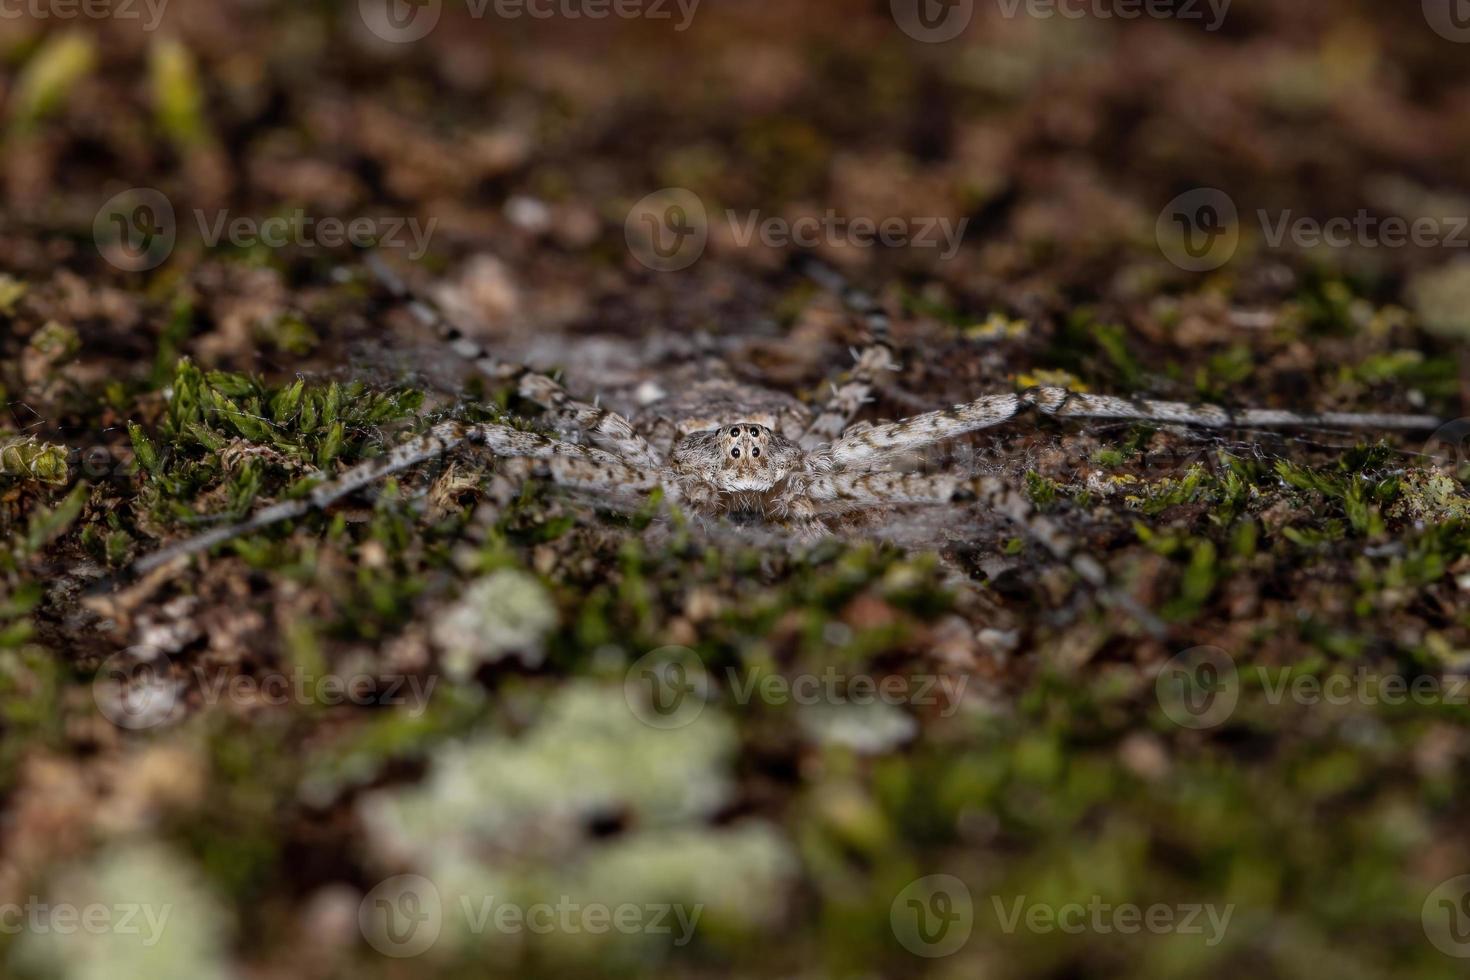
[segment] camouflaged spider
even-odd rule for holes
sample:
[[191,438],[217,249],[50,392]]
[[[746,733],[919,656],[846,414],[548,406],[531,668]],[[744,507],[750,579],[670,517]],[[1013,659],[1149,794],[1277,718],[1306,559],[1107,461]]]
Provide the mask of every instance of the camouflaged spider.
[[1340,426],[1388,429],[1434,429],[1440,421],[1432,416],[1334,413],[1304,414],[1273,410],[1227,410],[1221,407],[1078,393],[1054,386],[983,396],[970,402],[884,424],[852,423],[882,371],[895,368],[885,315],[867,295],[849,288],[827,269],[810,270],[821,284],[842,293],[847,305],[863,317],[873,338],[846,379],[815,416],[793,396],[714,379],[655,402],[634,422],[618,413],[575,399],[547,375],[500,361],[425,304],[412,298],[396,275],[373,255],[368,263],[392,293],[460,355],[493,379],[515,385],[521,397],[541,407],[558,426],[586,437],[589,445],[493,423],[447,422],[316,487],[308,497],[268,506],[246,520],[180,542],[139,560],[134,569],[141,572],[249,532],[323,508],[391,474],[440,457],[465,444],[481,446],[502,459],[513,477],[539,476],[563,486],[601,494],[662,492],[668,502],[708,516],[748,515],[791,529],[803,538],[825,533],[828,519],[858,509],[899,505],[941,505],[975,502],[1018,523],[1027,534],[1092,584],[1103,584],[1103,569],[1050,521],[1034,513],[1027,496],[999,478],[950,473],[922,474],[894,471],[893,463],[946,439],[1006,422],[1029,410],[1059,418],[1158,422],[1215,428]]

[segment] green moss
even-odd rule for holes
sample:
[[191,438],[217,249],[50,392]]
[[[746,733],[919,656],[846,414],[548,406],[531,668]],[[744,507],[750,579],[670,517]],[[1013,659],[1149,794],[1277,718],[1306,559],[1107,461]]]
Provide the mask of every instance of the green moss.
[[42,442],[32,437],[11,437],[6,439],[0,439],[0,481],[32,481],[51,486],[62,486],[71,481],[68,462],[69,452],[66,447]]
[[212,136],[205,117],[204,96],[193,57],[187,46],[176,38],[160,37],[150,46],[149,85],[159,124],[175,146],[184,151],[212,142]]
[[19,77],[10,101],[10,131],[13,136],[26,134],[47,117],[54,113],[68,97],[74,87],[93,70],[96,59],[96,43],[89,35],[80,32],[68,31],[57,33],[42,44],[26,64]]

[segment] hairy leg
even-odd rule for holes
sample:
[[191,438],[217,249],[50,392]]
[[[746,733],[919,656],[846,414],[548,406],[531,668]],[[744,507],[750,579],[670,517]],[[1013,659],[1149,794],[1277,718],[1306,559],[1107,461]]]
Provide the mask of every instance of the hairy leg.
[[1055,387],[1035,387],[1019,393],[984,396],[975,401],[881,425],[856,427],[828,448],[812,453],[811,464],[814,469],[876,466],[893,457],[922,449],[944,439],[1006,422],[1028,408],[1059,418],[1103,419],[1125,421],[1149,421],[1214,428],[1295,428],[1333,427],[1405,430],[1432,430],[1442,423],[1435,416],[1368,413],[1302,413],[1263,409],[1232,410],[1217,406],[1077,393]]
[[866,402],[881,372],[897,369],[889,336],[889,317],[868,294],[850,287],[837,272],[819,263],[810,262],[805,265],[805,272],[822,287],[839,295],[847,307],[863,320],[870,334],[870,341],[861,353],[855,355],[855,366],[841,385],[832,383],[832,395],[797,441],[803,448],[812,449],[836,440]]
[[242,522],[216,528],[172,545],[137,560],[132,571],[141,575],[183,556],[195,554],[243,535],[320,510],[388,476],[427,461],[441,458],[467,442],[483,446],[497,456],[530,458],[541,462],[542,470],[556,483],[588,490],[646,491],[660,486],[659,473],[634,466],[606,452],[491,423],[472,425],[449,421],[375,459],[363,463],[314,488],[307,497],[267,506]]
[[467,336],[430,305],[414,297],[400,277],[375,253],[368,253],[366,263],[388,291],[405,302],[407,310],[424,326],[434,330],[455,353],[473,364],[480,372],[497,381],[514,384],[522,397],[539,405],[558,421],[585,432],[599,445],[618,454],[635,465],[652,468],[662,465],[661,457],[621,414],[575,399],[557,382],[522,365],[513,365],[495,358],[481,345]]
[[1347,428],[1401,430],[1433,430],[1443,423],[1436,416],[1383,413],[1305,413],[1268,409],[1231,409],[1210,405],[1077,393],[1054,387],[1038,387],[1022,392],[1021,399],[1043,412],[1061,418],[1087,418],[1165,422],[1211,428]]
[[1162,636],[1167,628],[1130,596],[1109,586],[1104,568],[1058,525],[1039,513],[1025,493],[998,477],[962,477],[954,474],[858,473],[824,474],[794,481],[790,493],[812,503],[817,508],[851,509],[900,504],[946,505],[978,502],[982,509],[1000,513],[1041,546],[1055,559],[1068,567],[1110,604],[1124,609],[1152,634]]

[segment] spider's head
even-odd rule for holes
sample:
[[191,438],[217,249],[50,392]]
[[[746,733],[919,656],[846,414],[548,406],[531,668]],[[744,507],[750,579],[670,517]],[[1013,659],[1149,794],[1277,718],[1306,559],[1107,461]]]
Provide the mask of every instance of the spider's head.
[[679,470],[699,477],[722,491],[755,492],[770,490],[796,466],[801,454],[800,448],[764,426],[742,421],[716,429],[692,433],[681,440],[672,453],[673,464]]

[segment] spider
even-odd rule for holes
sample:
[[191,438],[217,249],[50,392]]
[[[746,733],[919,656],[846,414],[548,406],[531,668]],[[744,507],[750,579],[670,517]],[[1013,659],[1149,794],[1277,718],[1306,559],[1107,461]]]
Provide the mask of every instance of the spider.
[[367,263],[387,289],[458,354],[493,379],[515,385],[520,396],[542,408],[559,429],[586,438],[587,443],[525,431],[505,424],[451,421],[316,486],[308,497],[267,506],[249,518],[173,544],[137,561],[134,571],[140,574],[247,533],[324,508],[391,474],[443,456],[467,444],[489,449],[515,478],[542,477],[562,486],[602,494],[663,492],[666,501],[703,515],[755,517],[809,538],[826,533],[828,520],[845,512],[898,505],[978,504],[1015,522],[1054,557],[1095,587],[1104,584],[1103,568],[1053,522],[1035,512],[1027,496],[1001,478],[954,473],[924,474],[896,471],[893,464],[939,442],[1036,412],[1057,418],[1155,422],[1202,427],[1353,427],[1373,429],[1436,429],[1439,418],[1420,415],[1316,413],[1244,409],[1080,393],[1052,386],[981,396],[973,401],[887,423],[853,422],[883,371],[896,369],[886,315],[870,296],[849,287],[833,271],[813,265],[806,271],[864,318],[872,338],[846,379],[815,414],[793,396],[712,378],[655,402],[634,420],[575,398],[549,376],[499,360],[407,290],[401,279],[372,253]]

